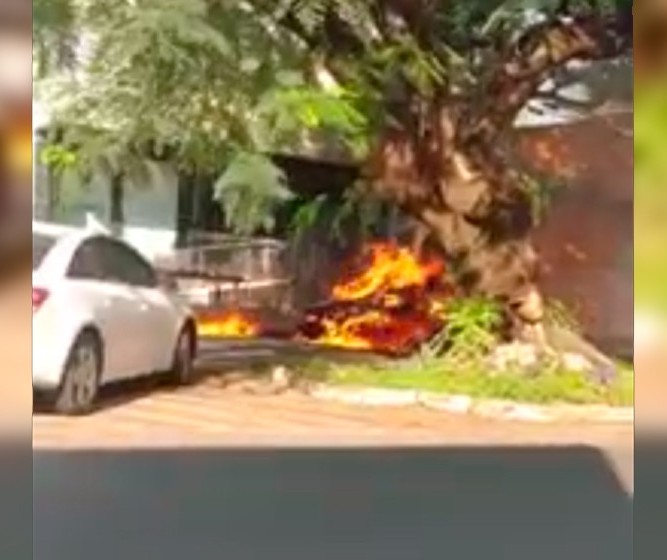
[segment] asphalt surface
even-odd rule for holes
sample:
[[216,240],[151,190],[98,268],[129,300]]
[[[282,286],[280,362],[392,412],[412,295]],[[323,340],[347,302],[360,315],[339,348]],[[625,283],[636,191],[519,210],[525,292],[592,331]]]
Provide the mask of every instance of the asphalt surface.
[[38,560],[175,559],[403,560],[438,559],[551,559],[624,560],[632,558],[632,490],[627,468],[632,462],[632,450],[618,449],[605,452],[586,446],[488,448],[463,446],[419,448],[243,449],[239,448],[109,451],[35,451],[33,460],[34,558]]

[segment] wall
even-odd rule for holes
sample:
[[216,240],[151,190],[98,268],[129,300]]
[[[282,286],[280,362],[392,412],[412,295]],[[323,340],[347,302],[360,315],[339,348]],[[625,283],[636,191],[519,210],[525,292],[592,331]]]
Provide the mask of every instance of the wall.
[[[149,258],[153,259],[157,256],[170,252],[173,247],[176,235],[175,228],[178,196],[176,174],[167,166],[151,166],[151,171],[142,184],[125,184],[124,201],[125,226],[123,234],[126,239]],[[55,204],[49,202],[50,190],[54,188],[43,165],[37,163],[35,167],[33,190],[33,220],[73,226],[85,226],[87,215],[92,215],[100,222],[107,225],[110,212],[109,181],[105,176],[96,176],[88,183],[83,186],[75,175],[65,176],[58,188]]]
[[633,338],[633,142],[632,133],[633,117],[632,113],[591,120],[563,127],[523,130],[519,135],[519,151],[526,163],[535,170],[561,180],[565,186],[558,190],[535,234],[535,241],[543,261],[542,284],[546,293],[562,300],[575,310],[589,335],[602,346],[624,354],[632,352]]

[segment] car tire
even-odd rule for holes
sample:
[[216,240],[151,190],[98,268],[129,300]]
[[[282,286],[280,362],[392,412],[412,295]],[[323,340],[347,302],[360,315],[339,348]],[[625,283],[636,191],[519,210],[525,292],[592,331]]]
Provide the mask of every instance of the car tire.
[[91,412],[97,399],[99,391],[102,360],[101,345],[97,336],[91,331],[83,331],[73,345],[67,360],[60,385],[55,397],[54,408],[57,413],[69,415],[82,415]]
[[187,326],[182,328],[177,338],[173,353],[172,364],[169,374],[172,381],[178,385],[188,385],[193,382],[194,374],[194,343],[192,331]]

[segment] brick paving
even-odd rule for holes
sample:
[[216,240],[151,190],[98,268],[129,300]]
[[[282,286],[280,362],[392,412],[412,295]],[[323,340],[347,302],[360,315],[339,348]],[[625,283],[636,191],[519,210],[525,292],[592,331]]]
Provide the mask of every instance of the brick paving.
[[417,407],[374,408],[320,401],[296,392],[277,394],[253,394],[223,387],[216,379],[209,379],[195,386],[175,391],[157,388],[151,391],[129,390],[103,402],[99,411],[84,417],[60,417],[38,412],[33,417],[33,447],[38,448],[59,448],[242,445],[375,445],[414,444],[436,445],[449,444],[554,444],[559,443],[632,444],[632,426],[584,426],[574,423],[536,425],[463,417]]

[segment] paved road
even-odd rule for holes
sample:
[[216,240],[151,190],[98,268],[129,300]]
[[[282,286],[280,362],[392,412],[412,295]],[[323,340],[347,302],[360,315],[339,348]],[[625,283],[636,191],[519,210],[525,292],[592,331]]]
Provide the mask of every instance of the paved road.
[[445,446],[427,449],[189,449],[91,452],[36,451],[34,458],[34,559],[39,560],[101,560],[121,558],[276,560],[407,560],[459,558],[630,560],[632,556],[632,502],[601,452],[587,447],[535,447],[497,448]]
[[367,409],[314,401],[299,395],[252,395],[226,390],[211,381],[183,391],[142,391],[107,401],[107,407],[91,417],[67,419],[38,414],[34,419],[34,557],[38,560],[101,560],[121,558],[199,559],[388,560],[520,558],[610,560],[632,559],[632,491],[633,467],[631,427],[534,426],[466,419],[418,409]]

